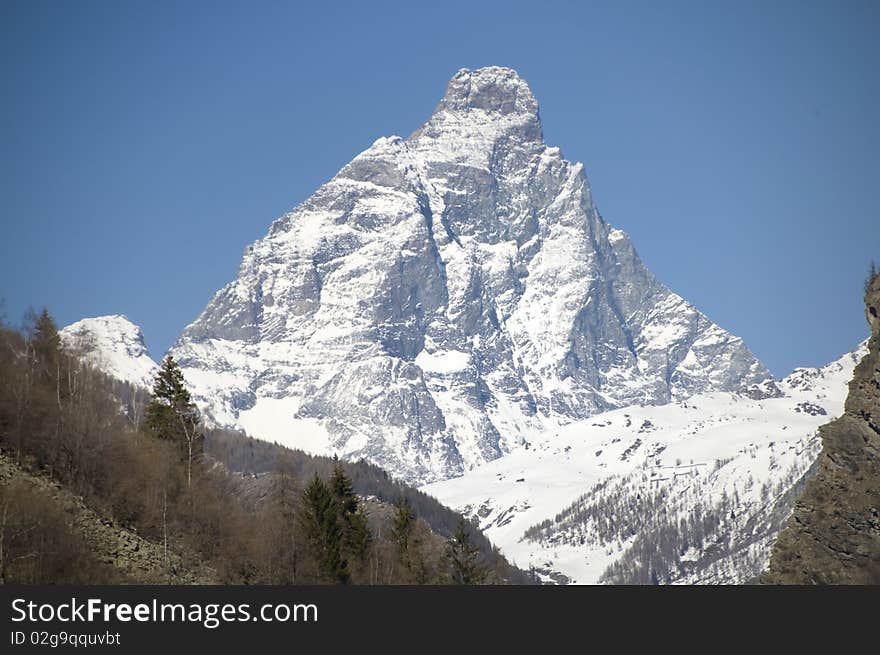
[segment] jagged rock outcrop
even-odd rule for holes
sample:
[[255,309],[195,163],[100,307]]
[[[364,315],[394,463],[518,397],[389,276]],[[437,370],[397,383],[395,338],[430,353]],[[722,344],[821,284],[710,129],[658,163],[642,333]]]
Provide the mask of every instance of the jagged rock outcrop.
[[758,393],[772,376],[739,339],[724,331],[656,280],[639,259],[626,233],[608,226],[595,207],[582,164],[566,162],[559,149],[544,144],[537,101],[526,83],[511,69],[492,67],[457,72],[432,117],[409,138],[380,138],[296,209],[273,222],[267,235],[246,250],[237,278],[218,292],[172,348],[198,403],[217,424],[241,428],[255,436],[322,453],[369,459],[411,483],[448,478],[501,456],[543,430],[609,409],[634,404],[662,404],[703,391],[733,391],[751,387]]
[[775,543],[768,570],[760,577],[764,584],[880,584],[880,276],[874,276],[865,292],[866,314],[871,330],[868,352],[856,368],[850,385],[844,415],[820,429],[823,447],[818,473],[809,480],[788,524]]

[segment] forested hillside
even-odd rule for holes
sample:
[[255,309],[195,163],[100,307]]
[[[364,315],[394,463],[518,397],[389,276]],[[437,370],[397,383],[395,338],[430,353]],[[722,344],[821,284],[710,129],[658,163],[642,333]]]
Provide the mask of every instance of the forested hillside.
[[391,479],[379,468],[365,463],[343,464],[328,458],[318,458],[229,432],[205,430],[174,360],[166,359],[150,397],[118,384],[62,346],[53,319],[47,312],[26,317],[22,330],[0,325],[0,583],[140,583],[303,584],[326,583],[391,584],[529,582],[531,577],[509,565],[471,524],[430,498]]

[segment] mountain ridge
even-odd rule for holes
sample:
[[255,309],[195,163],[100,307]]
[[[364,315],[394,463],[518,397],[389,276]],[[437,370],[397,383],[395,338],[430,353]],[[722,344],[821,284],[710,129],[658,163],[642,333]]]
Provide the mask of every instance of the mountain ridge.
[[865,284],[865,313],[872,335],[849,383],[843,415],[820,428],[822,451],[817,463],[817,472],[808,482],[796,502],[792,516],[774,544],[768,567],[759,580],[766,584],[880,584],[880,419],[880,275],[873,274]]
[[142,329],[121,313],[81,319],[59,330],[59,336],[65,346],[80,354],[88,362],[96,366],[109,376],[119,381],[148,389],[152,388],[153,379],[159,367],[151,356],[145,344]]
[[[843,411],[847,383],[868,349],[865,341],[854,351],[820,368],[797,368],[767,390],[700,394],[683,401],[652,407],[627,406],[572,423],[534,439],[520,449],[460,477],[428,485],[421,490],[474,520],[512,562],[533,568],[546,582],[567,583],[740,583],[753,581],[769,559],[771,544],[788,519],[797,496],[819,468],[821,444],[816,428]],[[668,553],[665,548],[683,539],[700,539],[701,546]],[[614,526],[597,520],[599,510],[617,518]],[[626,531],[637,524],[640,537],[634,541]],[[652,569],[635,566],[636,561],[652,563]],[[615,503],[633,504],[611,510]],[[674,518],[675,534],[668,532]],[[699,514],[703,523],[692,523]]]
[[456,72],[431,117],[408,137],[380,137],[298,207],[274,221],[265,236],[246,249],[236,278],[218,291],[169,352],[180,362],[196,401],[215,423],[313,452],[368,459],[413,483],[450,478],[510,452],[546,430],[611,409],[634,404],[662,404],[708,390],[732,391],[771,382],[771,375],[739,338],[729,334],[660,283],[643,265],[625,232],[607,225],[594,205],[583,165],[566,161],[558,148],[544,144],[538,104],[527,84],[511,68],[491,67]]
[[847,383],[866,350],[866,343],[821,368],[800,368],[777,383],[779,394],[761,399],[730,392],[701,393],[683,401],[659,406],[629,407],[602,413],[547,434],[525,448],[459,477],[423,486],[422,490],[472,519],[519,566],[535,568],[545,581],[581,584],[741,584],[753,581],[767,564],[771,544],[788,519],[799,492],[818,467],[820,425],[843,412]]

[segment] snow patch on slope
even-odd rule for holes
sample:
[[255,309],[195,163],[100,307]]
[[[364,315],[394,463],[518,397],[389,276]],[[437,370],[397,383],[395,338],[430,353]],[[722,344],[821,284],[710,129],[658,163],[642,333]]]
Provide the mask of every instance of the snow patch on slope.
[[425,486],[423,490],[447,505],[476,518],[484,531],[519,567],[534,567],[550,579],[579,583],[659,581],[669,583],[738,583],[750,580],[765,566],[770,545],[790,512],[794,497],[790,491],[812,467],[822,447],[816,430],[842,412],[851,373],[865,351],[865,346],[820,369],[800,369],[778,384],[783,396],[756,400],[736,393],[698,394],[685,401],[659,406],[629,407],[606,412],[533,438],[528,445],[459,477]]

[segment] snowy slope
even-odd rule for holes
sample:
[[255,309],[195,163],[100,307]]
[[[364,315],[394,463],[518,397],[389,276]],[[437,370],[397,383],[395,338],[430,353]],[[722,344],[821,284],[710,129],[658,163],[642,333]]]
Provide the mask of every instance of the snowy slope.
[[85,359],[113,378],[140,387],[151,389],[158,367],[151,357],[145,345],[141,329],[121,314],[83,319],[65,327],[59,333],[64,345],[82,354]]
[[544,144],[537,102],[527,84],[508,68],[492,67],[456,73],[431,118],[409,138],[380,138],[300,206],[273,222],[266,236],[246,249],[237,278],[218,291],[172,349],[200,406],[216,423],[244,428],[251,435],[318,452],[371,460],[410,482],[425,482],[453,477],[511,452],[518,444],[602,411],[638,403],[659,405],[708,391],[734,391],[769,381],[771,376],[743,344],[657,281],[642,264],[626,234],[606,224],[594,205],[582,164],[568,163],[557,148]]
[[536,437],[527,446],[460,477],[426,486],[422,489],[447,505],[477,518],[481,527],[511,561],[522,567],[534,566],[549,580],[579,583],[728,583],[752,580],[765,565],[773,539],[789,516],[802,477],[814,464],[821,447],[816,429],[841,413],[853,367],[866,351],[864,343],[858,350],[821,369],[800,369],[778,384],[782,397],[758,399],[735,393],[709,393],[661,406],[630,407],[607,412]]

